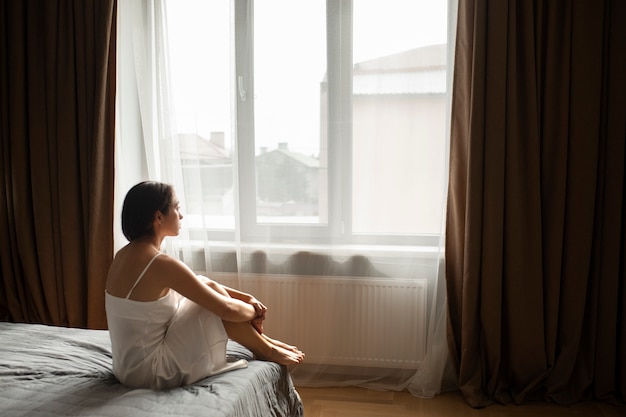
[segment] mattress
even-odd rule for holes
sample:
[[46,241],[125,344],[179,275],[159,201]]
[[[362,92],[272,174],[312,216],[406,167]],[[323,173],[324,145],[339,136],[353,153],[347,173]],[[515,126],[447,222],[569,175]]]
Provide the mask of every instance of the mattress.
[[303,406],[286,367],[275,363],[253,360],[249,351],[237,343],[230,341],[227,348],[229,359],[249,359],[248,367],[209,377],[188,386],[162,391],[128,388],[120,384],[112,373],[111,365],[112,361],[110,341],[108,331],[57,327],[44,325],[0,322],[0,416],[156,416],[268,417],[277,416],[303,416]]

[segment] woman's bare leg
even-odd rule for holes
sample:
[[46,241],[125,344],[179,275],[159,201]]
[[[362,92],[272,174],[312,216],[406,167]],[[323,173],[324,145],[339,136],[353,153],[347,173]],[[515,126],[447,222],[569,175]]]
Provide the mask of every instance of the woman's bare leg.
[[277,344],[270,342],[270,339],[258,333],[251,324],[246,322],[238,323],[223,321],[225,329],[229,337],[249,349],[258,358],[262,360],[270,361],[285,365],[298,364],[304,359],[304,354],[298,350],[287,349]]
[[284,342],[274,339],[271,338],[265,334],[261,335],[270,343],[280,347],[287,350],[295,352],[300,352],[298,348],[295,346],[290,345]]
[[[229,337],[251,350],[258,358],[287,365],[301,362],[304,358],[304,354],[294,346],[285,343],[271,338],[264,334],[258,332],[251,324],[246,322],[238,323],[223,321],[224,326]],[[224,289],[222,285],[215,281],[207,280],[207,285],[211,286],[216,291],[226,296],[230,296],[228,292]]]

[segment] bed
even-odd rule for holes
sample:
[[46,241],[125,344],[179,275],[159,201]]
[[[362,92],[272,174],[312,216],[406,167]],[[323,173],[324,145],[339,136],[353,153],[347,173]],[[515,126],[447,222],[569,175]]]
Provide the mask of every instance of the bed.
[[134,416],[185,416],[236,417],[304,416],[303,406],[286,367],[274,363],[251,360],[251,352],[231,340],[227,348],[229,358],[249,360],[248,367],[207,378],[188,386],[165,391],[126,388],[117,381],[111,372],[111,352],[108,331],[57,327],[44,325],[0,322],[0,416]]

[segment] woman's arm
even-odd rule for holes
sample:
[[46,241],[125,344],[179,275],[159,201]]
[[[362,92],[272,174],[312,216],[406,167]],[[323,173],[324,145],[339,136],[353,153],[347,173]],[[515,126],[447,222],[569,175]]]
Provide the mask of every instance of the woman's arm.
[[265,315],[267,311],[267,307],[253,296],[249,294],[226,286],[204,276],[198,276],[204,283],[212,288],[216,291],[222,294],[242,301],[253,306],[257,316],[250,322],[261,335],[263,332],[263,322],[265,319]]
[[208,283],[203,277],[199,277],[183,262],[168,256],[160,256],[152,267],[159,271],[154,274],[155,283],[165,288],[172,288],[180,294],[209,310],[224,320],[234,322],[241,322],[250,321],[258,317],[257,307],[252,304],[231,296],[228,292],[224,293]]
[[257,317],[264,317],[267,307],[253,296],[250,294],[229,287],[219,283],[207,277],[203,276],[199,276],[206,284],[215,290],[223,294],[242,301],[248,304],[252,305],[257,313]]
[[228,293],[232,297],[243,301],[250,304],[254,307],[257,314],[257,319],[260,318],[264,319],[266,314],[267,308],[264,304],[251,295],[229,287],[223,286],[223,287]]
[[247,302],[249,302],[250,299],[255,298],[251,295],[243,292],[226,286],[222,284],[220,284],[228,293],[231,297]]
[[249,294],[226,286],[212,279],[202,275],[197,275],[203,282],[222,294],[227,295],[227,294],[232,297],[238,299],[247,303],[254,297]]

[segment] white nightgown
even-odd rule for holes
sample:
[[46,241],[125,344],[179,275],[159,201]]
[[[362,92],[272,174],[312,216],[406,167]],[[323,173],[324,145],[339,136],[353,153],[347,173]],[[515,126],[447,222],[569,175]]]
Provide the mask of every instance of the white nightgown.
[[155,301],[143,302],[129,299],[130,295],[158,254],[147,265],[125,298],[116,297],[105,292],[105,304],[113,357],[113,373],[123,385],[134,388],[166,389],[190,384],[208,376],[248,366],[246,361],[227,362],[226,355],[227,334],[219,317],[197,304],[170,289],[168,294]]

